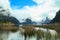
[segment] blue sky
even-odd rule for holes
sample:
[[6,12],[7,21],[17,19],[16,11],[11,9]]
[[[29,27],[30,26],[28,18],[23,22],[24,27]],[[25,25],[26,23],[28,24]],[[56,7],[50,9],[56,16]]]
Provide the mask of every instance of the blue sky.
[[19,21],[22,21],[22,19],[31,18],[32,21],[40,21],[45,18],[48,17],[51,19],[53,19],[55,17],[56,13],[60,8],[60,0],[0,0],[0,6],[1,6],[5,7],[3,8],[7,10],[8,8],[9,10],[10,11],[12,16],[16,17]]
[[[23,19],[30,18],[34,21],[40,21],[45,18],[48,17],[51,19],[53,19],[55,17],[57,10],[58,12],[59,2],[60,4],[59,0],[10,0],[10,4],[13,10],[13,14],[14,12],[13,16],[14,14],[16,18],[17,17],[19,20]],[[58,7],[57,8],[57,6],[58,6]],[[20,17],[21,17],[21,18],[20,19]]]
[[36,6],[37,4],[37,3],[31,0],[10,0],[10,3],[12,8],[16,6],[18,6],[19,9],[25,7],[23,6],[28,6],[26,5],[31,6]]

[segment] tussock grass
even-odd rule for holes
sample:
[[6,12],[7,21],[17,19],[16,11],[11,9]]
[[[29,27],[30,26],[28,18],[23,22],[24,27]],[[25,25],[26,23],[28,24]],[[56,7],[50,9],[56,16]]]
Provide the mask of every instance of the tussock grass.
[[19,27],[14,26],[14,24],[8,23],[1,23],[0,26],[0,31],[10,31],[15,32],[19,30]]
[[24,35],[29,37],[34,36],[36,32],[33,26],[24,26],[23,29],[25,30]]
[[[38,40],[43,37],[45,37],[45,36],[44,32],[40,30],[36,31],[34,28],[34,27],[45,28],[49,29],[56,30],[58,34],[58,38],[60,38],[60,24],[56,23],[54,24],[42,25],[25,25],[20,28],[24,29],[25,32],[22,34],[25,36],[25,40],[26,40],[27,37],[29,37],[29,38],[36,35],[37,33],[37,40]],[[11,25],[7,23],[5,25],[5,22],[3,26],[3,24],[0,24],[0,31],[10,31],[15,32],[19,30],[19,27],[14,26],[14,24]],[[47,37],[49,37],[50,39],[51,36],[49,32],[47,33]],[[46,40],[48,40],[47,38]]]
[[[39,30],[38,31],[34,30],[33,31],[34,27],[44,28],[54,30],[58,33],[56,38],[60,38],[60,24],[58,23],[56,23],[54,24],[42,25],[26,25],[21,28],[25,29],[25,31],[24,35],[29,36],[34,35],[34,33],[38,33],[37,34],[39,38],[44,37],[44,32]],[[51,38],[51,35],[49,31],[47,35],[49,35],[47,37]],[[47,38],[47,40],[48,40],[48,39]]]

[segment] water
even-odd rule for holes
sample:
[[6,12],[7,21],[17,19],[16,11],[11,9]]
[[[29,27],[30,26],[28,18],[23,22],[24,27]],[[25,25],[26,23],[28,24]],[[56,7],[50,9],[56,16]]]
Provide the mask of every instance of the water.
[[[21,31],[18,31],[14,33],[10,32],[9,35],[9,36],[8,40],[25,40],[24,36],[19,32]],[[27,40],[36,40],[36,37],[35,36],[30,38],[27,37]]]
[[0,31],[0,40],[8,40],[8,36],[10,34],[6,31]]
[[[25,38],[24,35],[21,34],[21,31],[19,30],[17,32],[12,32],[10,31],[8,32],[8,31],[0,32],[0,40],[25,40]],[[37,34],[36,35],[29,38],[28,36],[26,40],[37,40]],[[53,35],[51,36],[52,37],[51,40],[57,40],[54,38],[55,33],[54,33],[56,31],[48,30],[51,31],[50,33]],[[42,37],[42,38],[40,38],[39,40],[50,40],[50,39],[48,39],[49,34],[46,39],[46,36],[44,38]],[[43,30],[43,29],[40,28],[40,30]],[[46,31],[46,29],[44,29],[44,31]],[[38,28],[39,29],[39,28]],[[52,32],[52,33],[51,32]],[[45,35],[46,35],[46,34]],[[53,38],[54,38],[54,39]],[[59,40],[59,39],[58,40]]]

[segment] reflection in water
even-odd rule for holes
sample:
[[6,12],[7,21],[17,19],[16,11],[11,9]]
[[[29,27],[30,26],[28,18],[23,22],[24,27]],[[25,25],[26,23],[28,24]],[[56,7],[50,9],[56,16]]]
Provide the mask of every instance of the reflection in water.
[[[37,35],[33,36],[30,37],[30,39],[28,35],[26,39],[27,40],[58,40],[56,39],[57,37],[57,32],[54,30],[47,29],[49,30],[42,28],[35,28],[36,32],[35,34]],[[18,30],[17,32],[10,32],[12,31],[8,32],[4,31],[6,32],[0,32],[0,40],[25,40],[25,38],[23,34],[22,33],[21,34],[22,30]],[[24,32],[23,31],[23,33],[24,33]]]
[[23,37],[20,33],[20,31],[18,31],[14,33],[12,32],[9,33],[9,36],[8,40],[24,40],[24,35]]
[[9,32],[7,31],[0,31],[0,40],[8,40],[8,38]]

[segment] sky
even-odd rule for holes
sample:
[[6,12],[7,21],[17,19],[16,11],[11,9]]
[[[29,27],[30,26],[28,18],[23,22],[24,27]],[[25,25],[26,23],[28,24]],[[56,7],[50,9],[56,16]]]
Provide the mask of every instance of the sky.
[[60,8],[60,0],[0,0],[0,6],[3,6],[6,10],[9,9],[9,11],[10,11],[12,16],[16,17],[19,21],[22,21],[22,19],[30,18],[32,21],[41,21],[41,20],[46,18],[47,17],[51,19],[53,19],[55,17],[56,13]]

